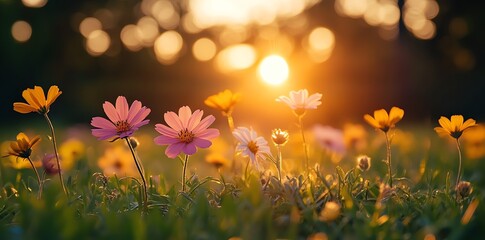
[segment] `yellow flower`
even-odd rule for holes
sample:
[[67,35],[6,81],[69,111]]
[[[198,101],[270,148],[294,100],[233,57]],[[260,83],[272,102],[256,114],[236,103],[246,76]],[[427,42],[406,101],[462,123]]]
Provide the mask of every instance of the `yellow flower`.
[[29,158],[32,152],[32,147],[40,141],[40,137],[36,135],[33,139],[29,139],[28,136],[21,132],[16,136],[17,141],[14,141],[10,142],[10,148],[7,153],[7,156],[14,156],[22,158]]
[[462,135],[464,131],[476,125],[476,121],[470,118],[464,122],[464,119],[462,115],[452,115],[451,120],[443,116],[438,121],[440,125],[440,127],[435,127],[434,130],[441,136],[450,136],[456,139],[457,139]]
[[20,102],[16,102],[13,104],[14,110],[20,113],[24,113],[36,112],[40,114],[44,114],[48,112],[51,105],[56,99],[62,93],[57,86],[53,85],[49,89],[46,100],[44,91],[41,87],[35,86],[33,90],[29,88],[23,91],[22,95],[24,99],[25,99],[27,103]]
[[382,109],[374,111],[374,117],[373,117],[368,114],[364,115],[364,119],[373,127],[381,130],[384,132],[386,132],[391,128],[395,127],[395,124],[401,120],[403,118],[404,114],[404,110],[400,108],[396,107],[392,107],[389,113],[389,115],[386,110]]
[[343,129],[343,133],[344,143],[345,147],[349,149],[354,149],[360,151],[364,150],[367,146],[367,132],[363,126],[359,124],[353,124],[349,123],[344,125]]
[[[1,162],[3,162],[4,166],[19,170],[22,169],[28,169],[32,168],[31,164],[27,161],[23,159],[19,159],[19,156],[8,155],[3,157],[5,157],[5,160]],[[6,141],[1,144],[1,151],[2,153],[10,151],[10,141]],[[39,161],[33,161],[33,163],[36,168],[42,166],[42,163]]]
[[205,159],[206,161],[206,162],[212,165],[217,169],[219,169],[228,165],[229,163],[228,159],[223,156],[223,154],[215,152],[214,152],[207,154]]
[[477,124],[476,127],[471,128],[465,133],[463,135],[464,142],[465,152],[468,158],[473,159],[477,159],[481,158],[485,156],[485,125],[481,124]]
[[98,166],[103,170],[103,174],[107,176],[112,176],[117,175],[115,176],[122,177],[129,176],[134,177],[139,176],[131,153],[126,147],[120,146],[115,147],[107,148],[104,154],[98,161]]
[[77,139],[70,139],[64,142],[63,142],[59,148],[59,154],[61,157],[63,170],[67,170],[72,169],[76,161],[83,157],[85,152],[85,147],[83,142]]
[[222,92],[219,92],[219,93],[208,97],[204,102],[206,105],[210,107],[221,111],[225,115],[230,115],[232,112],[234,105],[240,102],[241,96],[241,94],[237,93],[233,93],[229,90],[227,89]]
[[289,136],[288,132],[285,130],[278,129],[274,129],[272,132],[272,140],[275,145],[279,145],[283,146],[284,145],[288,142]]

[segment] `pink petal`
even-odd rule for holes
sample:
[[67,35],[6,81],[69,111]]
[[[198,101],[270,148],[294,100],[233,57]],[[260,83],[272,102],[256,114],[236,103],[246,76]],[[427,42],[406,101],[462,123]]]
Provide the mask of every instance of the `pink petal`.
[[133,118],[138,114],[142,107],[141,101],[135,100],[132,104],[129,110],[128,114],[127,119],[128,122],[132,122]]
[[204,130],[208,128],[215,120],[215,117],[211,115],[210,115],[206,117],[191,131],[195,134],[198,134],[199,132]]
[[114,137],[118,135],[116,131],[117,130],[105,129],[92,129],[92,135],[98,138],[98,140],[105,140]]
[[91,125],[94,127],[100,128],[103,129],[111,129],[115,130],[116,128],[116,126],[110,121],[102,117],[93,117],[91,121]]
[[182,150],[185,146],[185,144],[186,143],[180,142],[178,143],[177,143],[170,145],[166,148],[165,154],[170,158],[174,158],[178,155],[179,155]]
[[174,138],[162,135],[161,136],[157,136],[154,140],[155,143],[159,145],[168,145],[176,143],[181,141],[177,138]]
[[188,122],[187,129],[190,131],[192,131],[200,122],[203,115],[203,111],[201,110],[196,110],[192,115],[190,118]]
[[181,131],[183,128],[182,124],[179,118],[175,113],[170,111],[164,114],[164,119],[165,121],[168,125],[169,126],[177,132]]
[[143,107],[137,112],[133,118],[129,123],[132,125],[136,125],[137,124],[143,120],[148,116],[151,111],[149,108]]
[[122,120],[127,120],[129,108],[128,105],[126,98],[123,96],[118,96],[117,100],[116,101],[116,109],[119,115],[121,121]]
[[194,143],[196,147],[201,148],[207,148],[211,146],[212,145],[211,141],[205,139],[199,138],[194,138],[193,142],[191,143]]
[[184,149],[183,147],[183,152],[188,155],[192,155],[196,153],[197,149],[196,150],[196,146],[194,142],[190,142],[192,143],[185,144]]
[[161,134],[169,137],[176,138],[178,135],[178,133],[174,130],[173,129],[166,126],[162,124],[156,124],[155,126],[155,130]]
[[149,123],[150,120],[148,119],[146,120],[145,120],[134,125],[132,125],[132,129],[138,130],[139,127],[140,129],[140,127],[145,125]]
[[188,128],[188,123],[190,118],[192,114],[191,110],[188,106],[184,106],[179,109],[179,113],[178,115],[182,125],[183,129]]
[[195,134],[195,137],[208,140],[218,137],[220,134],[218,129],[211,128],[209,129],[204,130],[206,131],[202,131],[197,134]]
[[131,136],[134,132],[134,131],[138,129],[133,129],[123,132],[120,134],[119,135],[120,138],[123,138]]
[[116,110],[112,103],[111,103],[107,101],[103,104],[103,108],[106,114],[110,120],[114,123],[115,123],[121,120],[120,119]]

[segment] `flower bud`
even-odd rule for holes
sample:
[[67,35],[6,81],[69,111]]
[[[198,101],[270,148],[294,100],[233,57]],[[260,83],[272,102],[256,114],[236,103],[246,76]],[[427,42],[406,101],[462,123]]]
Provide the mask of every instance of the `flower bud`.
[[138,140],[136,139],[138,138],[133,137],[129,137],[129,141],[131,145],[133,148],[134,149],[136,149],[140,144]]
[[365,155],[362,155],[357,157],[357,167],[363,171],[366,171],[370,169],[371,165],[371,158]]
[[47,175],[54,175],[58,173],[59,173],[59,169],[57,165],[56,160],[55,154],[46,154],[43,158],[42,160],[42,164],[45,171]]
[[473,189],[470,182],[466,181],[462,181],[460,182],[459,182],[456,188],[457,193],[463,198],[465,198],[469,196],[472,193]]
[[341,208],[340,205],[334,202],[327,202],[324,207],[320,213],[320,219],[321,221],[330,222],[335,220],[340,216],[340,212]]
[[289,135],[287,131],[279,129],[274,129],[272,132],[272,141],[277,145],[285,145],[287,142],[289,138]]

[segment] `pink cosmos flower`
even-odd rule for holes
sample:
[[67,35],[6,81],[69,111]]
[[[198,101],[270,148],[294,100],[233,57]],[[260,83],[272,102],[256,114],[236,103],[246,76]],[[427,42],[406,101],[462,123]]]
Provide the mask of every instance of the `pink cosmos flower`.
[[170,158],[174,158],[182,152],[188,155],[193,155],[197,150],[197,148],[207,148],[211,146],[211,140],[219,136],[219,130],[212,128],[208,128],[215,120],[214,116],[210,115],[202,119],[203,114],[203,110],[197,110],[192,113],[191,109],[187,106],[184,106],[179,109],[178,115],[174,112],[170,111],[164,114],[164,119],[168,126],[161,124],[156,124],[154,129],[162,135],[155,138],[154,142],[159,145],[169,145],[166,149],[165,154]]
[[346,150],[344,142],[344,136],[342,130],[338,129],[328,126],[323,126],[318,124],[313,127],[313,133],[316,141],[322,148],[338,154],[344,154]]
[[316,109],[319,104],[320,106],[321,102],[322,94],[318,93],[312,94],[310,97],[307,89],[300,89],[302,90],[294,91],[290,91],[289,96],[289,97],[285,96],[281,96],[276,99],[277,102],[281,102],[285,103],[293,110],[294,110],[297,115],[302,115],[306,110],[307,109]]
[[96,128],[92,130],[92,134],[100,140],[106,140],[114,137],[113,141],[119,138],[125,138],[130,136],[141,127],[149,123],[148,119],[145,120],[151,110],[145,106],[142,106],[141,102],[137,100],[134,101],[130,107],[125,97],[123,96],[119,96],[116,101],[116,107],[111,103],[107,101],[103,104],[103,108],[109,119],[101,117],[92,117],[91,125]]
[[257,167],[255,168],[260,169],[258,161],[260,160],[264,160],[265,156],[271,156],[270,147],[269,149],[268,142],[262,137],[257,135],[257,134],[254,130],[243,127],[237,127],[233,132],[233,136],[237,139],[238,143],[236,147],[236,152],[240,153],[244,156],[249,156],[250,160]]

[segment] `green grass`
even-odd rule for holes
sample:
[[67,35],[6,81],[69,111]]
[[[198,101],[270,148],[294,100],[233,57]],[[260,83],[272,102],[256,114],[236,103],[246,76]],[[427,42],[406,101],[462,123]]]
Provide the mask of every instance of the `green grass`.
[[[272,175],[258,173],[253,169],[247,179],[240,168],[233,172],[227,169],[222,173],[223,178],[207,164],[203,165],[203,153],[198,153],[190,160],[189,167],[197,166],[188,176],[187,191],[182,193],[179,181],[181,170],[176,161],[161,157],[162,148],[150,149],[150,153],[139,152],[148,174],[154,174],[149,180],[149,209],[147,213],[141,213],[140,186],[130,178],[106,178],[95,165],[98,154],[95,146],[100,143],[94,141],[86,143],[88,151],[77,163],[76,167],[65,174],[65,180],[70,196],[65,196],[56,176],[50,176],[46,182],[42,199],[36,199],[38,186],[31,169],[13,170],[2,165],[0,180],[0,239],[227,239],[234,237],[245,239],[311,239],[317,233],[323,233],[330,239],[434,239],[466,239],[480,236],[485,225],[485,212],[483,208],[483,161],[464,159],[464,180],[472,182],[473,190],[470,196],[457,200],[454,188],[454,180],[457,164],[457,153],[446,141],[421,130],[416,130],[411,149],[401,148],[399,144],[393,145],[393,165],[395,188],[386,196],[380,196],[379,186],[387,181],[385,164],[378,159],[385,159],[385,146],[381,144],[369,144],[366,153],[373,158],[371,170],[363,173],[355,168],[355,154],[350,152],[338,163],[332,163],[327,152],[314,148],[310,158],[312,165],[318,163],[308,180],[300,167],[285,173],[283,184],[275,176],[275,167],[268,163],[265,168],[272,170]],[[342,207],[339,216],[333,221],[321,221],[320,213],[329,200],[337,203]],[[283,149],[284,161],[302,161],[301,145],[295,140]],[[462,219],[473,200],[479,204],[468,223],[462,224]],[[379,142],[383,135],[376,133],[369,136],[369,142]],[[157,171],[152,165],[162,165],[163,170]],[[420,144],[430,137],[431,144]],[[49,148],[49,141],[44,141],[44,149]]]

